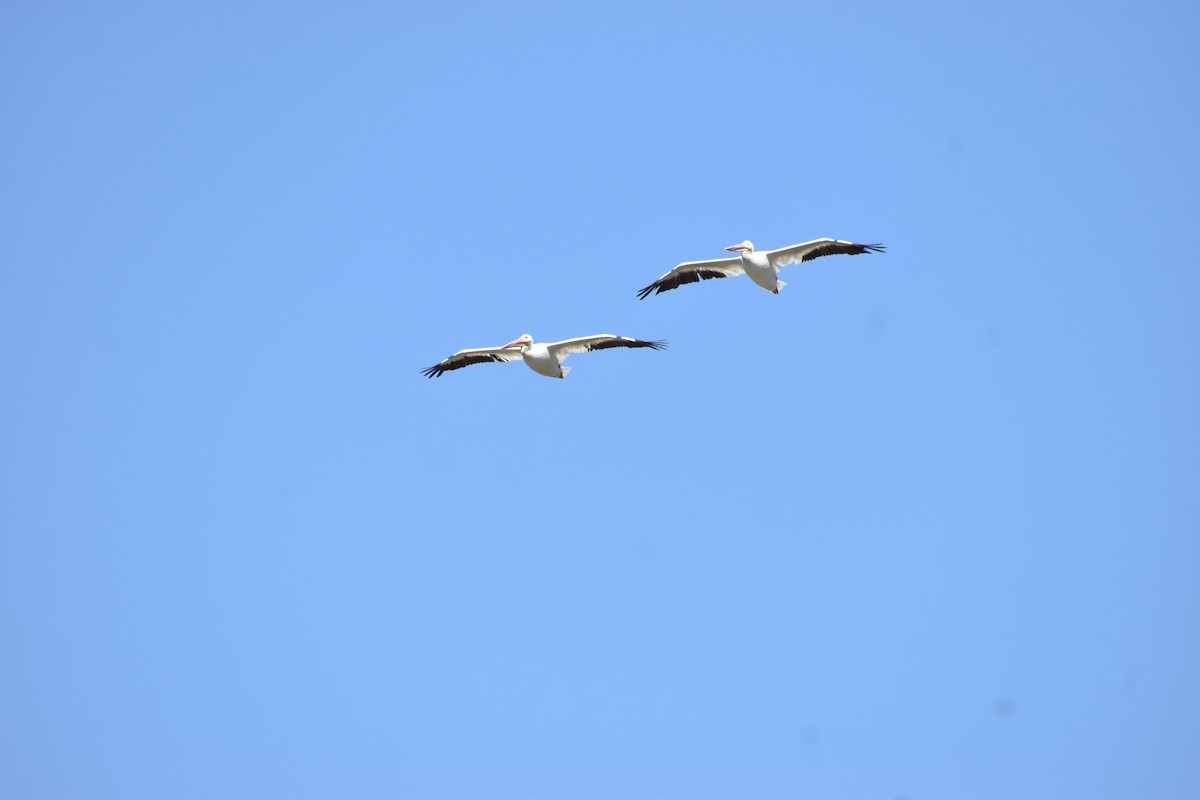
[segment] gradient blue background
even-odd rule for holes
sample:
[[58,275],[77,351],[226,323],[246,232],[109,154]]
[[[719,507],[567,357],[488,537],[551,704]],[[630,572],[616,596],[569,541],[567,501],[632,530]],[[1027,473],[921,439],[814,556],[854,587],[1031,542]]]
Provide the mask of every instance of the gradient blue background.
[[[1200,219],[1200,6],[1188,3],[819,4],[67,3],[0,4],[0,524],[0,795],[13,798],[390,797],[411,798],[1200,797],[1200,281],[1195,247]],[[887,243],[888,253],[787,267],[778,298],[741,279],[694,285],[638,303],[634,292],[680,261],[712,257],[744,237],[767,249],[823,236]],[[567,381],[545,380],[520,364],[484,365],[426,381],[418,371],[463,347],[497,345],[528,331],[543,341],[603,332],[671,340],[669,351],[610,351],[573,357]]]

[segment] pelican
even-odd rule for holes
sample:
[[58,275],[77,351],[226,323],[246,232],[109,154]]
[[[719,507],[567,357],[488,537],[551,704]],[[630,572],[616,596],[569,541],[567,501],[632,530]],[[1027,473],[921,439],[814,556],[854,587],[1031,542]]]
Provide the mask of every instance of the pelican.
[[618,347],[664,349],[668,344],[664,341],[647,341],[607,334],[596,335],[546,343],[534,343],[531,334],[524,334],[511,342],[498,348],[482,348],[461,350],[433,366],[422,371],[426,377],[440,377],[443,373],[475,364],[490,362],[508,362],[522,357],[529,367],[540,375],[555,378],[564,378],[571,368],[562,366],[562,362],[572,354]]
[[759,286],[778,295],[785,282],[778,280],[777,273],[782,266],[814,259],[822,256],[838,254],[856,255],[871,252],[884,252],[885,248],[882,244],[861,244],[827,238],[823,238],[774,250],[755,251],[753,243],[747,240],[723,249],[738,253],[738,257],[703,261],[683,262],[653,283],[638,292],[639,299],[674,289],[682,285],[710,279],[723,278],[746,274]]

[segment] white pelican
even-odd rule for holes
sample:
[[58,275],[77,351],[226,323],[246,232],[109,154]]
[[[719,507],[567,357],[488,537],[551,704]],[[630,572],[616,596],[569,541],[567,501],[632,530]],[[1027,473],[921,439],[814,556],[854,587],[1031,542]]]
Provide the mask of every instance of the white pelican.
[[780,267],[828,255],[839,254],[856,255],[871,252],[883,252],[886,248],[880,244],[861,244],[825,238],[773,250],[755,252],[753,243],[748,240],[723,249],[740,253],[739,257],[681,263],[656,281],[638,292],[639,299],[674,289],[682,285],[710,279],[730,277],[745,274],[761,287],[776,294],[786,284],[776,278]]
[[445,372],[480,363],[491,362],[508,362],[522,357],[529,367],[540,375],[555,378],[564,378],[571,368],[562,366],[562,362],[571,354],[618,347],[664,349],[668,345],[663,341],[646,341],[606,334],[575,338],[557,342],[534,343],[531,334],[525,334],[500,348],[482,348],[461,350],[430,368],[423,370],[423,374],[430,378],[439,377]]

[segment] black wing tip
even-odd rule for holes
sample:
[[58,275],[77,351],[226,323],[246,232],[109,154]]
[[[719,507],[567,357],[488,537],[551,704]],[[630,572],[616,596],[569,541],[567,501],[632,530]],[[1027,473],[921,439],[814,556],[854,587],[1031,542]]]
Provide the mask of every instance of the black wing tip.
[[633,348],[649,348],[655,350],[663,350],[667,348],[668,344],[666,340],[643,340],[631,339],[624,342],[625,346]]
[[614,348],[649,348],[657,350],[665,349],[668,343],[664,340],[641,340],[629,337],[615,336],[613,338],[595,342],[587,347],[588,352]]
[[804,254],[800,260],[803,262],[826,256],[838,254],[851,255],[867,254],[872,252],[879,253],[885,252],[886,248],[882,243],[862,244],[844,240],[824,240],[825,243]]
[[499,362],[503,363],[506,359],[492,354],[484,354],[455,360],[449,359],[422,371],[422,374],[429,378],[440,377],[446,372],[463,368],[477,363]]
[[663,350],[667,348],[668,344],[667,340],[648,340],[626,339],[621,344],[627,347],[634,348],[649,348],[655,350]]
[[665,277],[639,291],[639,299],[644,299],[652,293],[658,294],[690,284],[706,280],[731,277],[727,274],[716,270],[695,270],[681,273],[677,275]]
[[667,281],[659,280],[638,291],[639,300],[643,300],[650,296],[660,294],[679,287],[680,283],[676,281]]

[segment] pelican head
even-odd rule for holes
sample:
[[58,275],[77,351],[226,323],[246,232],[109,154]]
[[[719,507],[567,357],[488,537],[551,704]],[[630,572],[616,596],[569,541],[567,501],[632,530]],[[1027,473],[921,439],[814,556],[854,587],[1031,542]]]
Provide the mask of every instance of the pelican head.
[[501,349],[506,349],[512,347],[524,347],[532,344],[533,338],[530,334],[526,333],[509,343],[503,346]]
[[754,252],[754,246],[752,242],[748,240],[746,240],[741,243],[723,248],[728,251],[743,252]]

